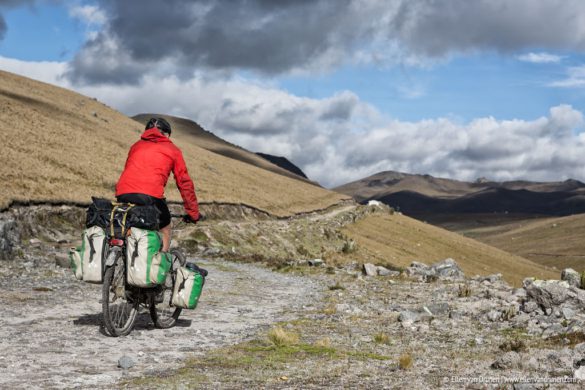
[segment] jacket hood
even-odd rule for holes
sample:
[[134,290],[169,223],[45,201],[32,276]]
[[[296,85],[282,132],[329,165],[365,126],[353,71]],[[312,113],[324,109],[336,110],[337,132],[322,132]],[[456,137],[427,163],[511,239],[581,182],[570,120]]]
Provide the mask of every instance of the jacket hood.
[[169,138],[164,135],[155,127],[147,130],[142,134],[141,139],[146,141],[157,142],[171,142]]

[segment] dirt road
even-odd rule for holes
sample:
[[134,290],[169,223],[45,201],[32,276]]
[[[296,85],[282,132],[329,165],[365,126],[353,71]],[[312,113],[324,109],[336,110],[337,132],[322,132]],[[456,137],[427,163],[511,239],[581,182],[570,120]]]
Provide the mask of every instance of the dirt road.
[[[121,378],[154,373],[180,367],[182,359],[195,354],[203,354],[211,348],[234,343],[258,333],[262,328],[276,321],[289,319],[298,308],[309,306],[317,300],[324,288],[313,281],[272,272],[264,268],[251,265],[197,259],[197,263],[210,270],[200,305],[195,311],[184,311],[177,326],[167,330],[155,329],[147,312],[142,313],[134,330],[128,337],[114,338],[105,336],[101,324],[100,286],[76,281],[69,270],[57,267],[47,260],[20,264],[5,262],[0,269],[0,303],[3,309],[0,321],[0,388],[33,388],[110,387]],[[118,360],[123,356],[129,356],[136,364],[126,372],[118,367]]]

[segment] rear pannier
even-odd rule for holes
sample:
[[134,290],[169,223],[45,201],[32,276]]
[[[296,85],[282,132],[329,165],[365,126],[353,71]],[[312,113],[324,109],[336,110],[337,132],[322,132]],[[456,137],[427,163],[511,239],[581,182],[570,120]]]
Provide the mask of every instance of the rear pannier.
[[198,267],[198,266],[193,263],[187,263],[184,267],[180,267],[177,271],[177,275],[172,297],[172,304],[176,307],[188,309],[195,309],[198,303],[200,297],[207,273],[207,271]]
[[86,215],[86,229],[94,226],[98,226],[105,229],[109,226],[109,223],[113,206],[111,201],[107,199],[92,197],[92,204],[88,207]]
[[[81,259],[81,270],[84,282],[97,283],[103,283],[103,274],[104,260],[106,249],[106,237],[105,230],[98,226],[92,226],[92,227],[85,229],[82,236],[82,245],[80,249],[79,255]],[[77,277],[78,270],[74,269]]]
[[155,285],[164,283],[171,264],[171,257],[169,253],[160,251],[162,240],[159,232],[132,227],[127,238],[127,280],[128,284],[139,287],[151,287]]

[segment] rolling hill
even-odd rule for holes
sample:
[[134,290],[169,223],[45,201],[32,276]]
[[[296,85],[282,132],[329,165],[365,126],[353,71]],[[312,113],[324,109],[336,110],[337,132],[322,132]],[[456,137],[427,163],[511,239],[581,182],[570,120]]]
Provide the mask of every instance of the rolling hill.
[[365,251],[364,257],[378,264],[383,264],[401,267],[408,267],[413,260],[431,264],[449,257],[454,258],[468,276],[502,273],[504,279],[518,287],[524,278],[529,276],[545,279],[559,279],[559,273],[537,263],[494,247],[432,225],[427,224],[400,214],[392,215],[373,215],[344,228],[343,233],[355,240],[360,250]]
[[413,175],[389,171],[380,173],[336,188],[334,190],[350,195],[360,202],[373,199],[381,201],[406,213],[412,215],[475,213],[514,213],[556,215],[567,215],[585,212],[585,184],[575,180],[568,180],[561,182],[533,182],[525,181],[495,182],[480,180],[472,183],[433,177],[429,175]]
[[[0,146],[0,179],[4,186],[0,195],[0,209],[4,209],[14,202],[65,202],[88,203],[92,194],[112,198],[115,185],[124,165],[128,150],[141,134],[143,125],[93,99],[68,90],[5,72],[0,71],[0,126],[4,140]],[[278,173],[227,157],[199,146],[195,138],[186,131],[178,130],[172,140],[183,150],[190,174],[194,180],[200,201],[244,204],[280,216],[326,208],[350,197],[323,189],[300,178]],[[168,184],[166,196],[171,201],[181,201],[174,184]],[[281,170],[272,164],[273,170]],[[270,163],[256,156],[260,160]]]
[[226,141],[211,132],[204,129],[198,124],[191,120],[167,115],[148,113],[144,113],[131,117],[143,125],[152,117],[162,117],[168,120],[173,130],[173,136],[179,134],[182,136],[190,137],[192,142],[197,146],[225,157],[249,164],[256,167],[291,178],[304,181],[311,184],[319,185],[308,180],[306,176],[296,173],[277,164],[269,159]]
[[467,228],[463,233],[467,236],[523,257],[539,264],[560,269],[571,267],[581,272],[585,271],[585,214],[553,218],[519,220],[505,224],[491,226]]

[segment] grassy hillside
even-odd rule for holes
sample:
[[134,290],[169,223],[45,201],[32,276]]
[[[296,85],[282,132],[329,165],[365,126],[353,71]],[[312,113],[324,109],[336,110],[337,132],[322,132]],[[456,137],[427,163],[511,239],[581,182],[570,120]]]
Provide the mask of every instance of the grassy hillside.
[[[5,208],[13,201],[56,201],[89,202],[91,195],[112,197],[115,184],[123,168],[129,147],[139,138],[144,126],[91,98],[60,88],[5,72],[0,72],[0,128],[4,138],[0,146],[0,180],[4,186],[0,195],[0,209]],[[191,175],[195,182],[200,200],[204,202],[220,202],[243,203],[281,216],[328,207],[348,197],[241,162],[198,147],[189,135],[178,132],[172,139],[183,151]],[[173,180],[169,180],[166,196],[171,200],[181,201]]]
[[377,263],[405,267],[415,260],[430,264],[450,257],[455,259],[468,276],[501,273],[507,281],[516,285],[520,285],[523,278],[531,276],[549,279],[559,279],[559,274],[541,265],[520,257],[449,231],[427,224],[399,214],[392,215],[376,215],[370,216],[356,223],[345,227],[342,232],[352,238],[358,243],[360,250],[367,252],[367,256]]
[[172,127],[173,131],[173,136],[190,137],[192,142],[200,147],[223,156],[237,160],[281,175],[314,184],[305,178],[295,174],[274,164],[258,155],[222,139],[211,132],[207,131],[195,122],[191,120],[167,115],[155,114],[146,113],[133,116],[133,118],[144,125],[151,117],[162,117],[168,120]]
[[493,226],[482,228],[468,229],[466,234],[474,237],[488,244],[519,255],[538,263],[548,266],[554,266],[559,269],[570,267],[580,271],[585,271],[585,214],[556,218],[549,218],[534,220],[525,220],[498,226]]

